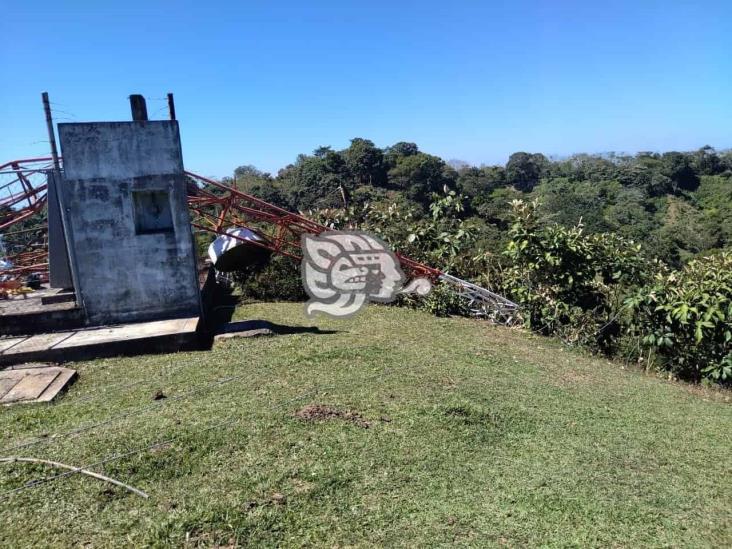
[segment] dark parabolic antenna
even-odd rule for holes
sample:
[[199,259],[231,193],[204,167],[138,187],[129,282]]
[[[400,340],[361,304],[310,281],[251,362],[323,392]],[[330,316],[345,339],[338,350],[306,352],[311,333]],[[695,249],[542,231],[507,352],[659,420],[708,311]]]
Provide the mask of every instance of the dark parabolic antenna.
[[271,251],[255,244],[264,240],[248,229],[242,228],[232,228],[227,230],[225,235],[220,235],[209,245],[208,254],[216,270],[223,272],[229,272],[243,269],[250,266],[262,263],[270,256]]

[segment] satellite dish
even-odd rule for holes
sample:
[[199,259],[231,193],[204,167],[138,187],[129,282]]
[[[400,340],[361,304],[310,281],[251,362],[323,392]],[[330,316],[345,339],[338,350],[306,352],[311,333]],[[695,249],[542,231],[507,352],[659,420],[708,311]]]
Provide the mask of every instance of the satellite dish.
[[264,243],[263,239],[250,230],[243,228],[232,228],[227,230],[225,235],[221,235],[209,245],[208,255],[217,271],[226,272],[239,270],[256,263],[260,263],[270,256],[271,251],[255,244],[259,242]]

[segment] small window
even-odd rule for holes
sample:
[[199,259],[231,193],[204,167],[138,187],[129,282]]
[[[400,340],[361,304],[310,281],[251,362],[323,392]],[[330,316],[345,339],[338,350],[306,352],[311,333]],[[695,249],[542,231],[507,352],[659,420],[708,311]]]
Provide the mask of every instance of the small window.
[[166,233],[174,231],[169,195],[167,191],[134,191],[133,196],[136,234]]

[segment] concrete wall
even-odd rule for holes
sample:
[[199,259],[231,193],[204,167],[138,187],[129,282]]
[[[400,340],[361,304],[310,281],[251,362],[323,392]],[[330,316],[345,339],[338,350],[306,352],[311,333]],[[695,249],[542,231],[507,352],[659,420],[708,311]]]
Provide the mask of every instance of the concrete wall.
[[58,124],[64,165],[64,173],[67,180],[101,179],[120,180],[141,176],[164,174],[179,174],[183,172],[183,164],[178,125],[176,121],[148,121],[142,122],[64,123]]
[[49,277],[50,288],[69,289],[73,287],[73,283],[67,246],[62,220],[57,190],[62,181],[57,181],[54,172],[49,172],[47,179],[48,188],[47,197],[48,245]]
[[177,121],[131,122],[59,124],[58,128],[64,164],[63,201],[66,209],[72,260],[76,265],[79,287],[88,320],[92,325],[200,315],[200,301],[194,249],[186,196],[186,187]]

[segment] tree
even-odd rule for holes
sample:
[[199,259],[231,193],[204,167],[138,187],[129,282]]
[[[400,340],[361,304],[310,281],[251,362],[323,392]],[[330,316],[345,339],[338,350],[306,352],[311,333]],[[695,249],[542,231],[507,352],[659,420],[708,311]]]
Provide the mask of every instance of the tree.
[[659,359],[662,367],[685,379],[698,380],[705,378],[711,381],[732,384],[732,349],[730,345],[730,334],[732,330],[732,317],[726,313],[732,306],[732,254],[723,252],[716,255],[692,260],[680,270],[669,273],[661,272],[656,274],[652,283],[643,288],[626,302],[632,313],[632,323],[650,357]]
[[343,198],[348,192],[348,186],[350,182],[350,172],[342,155],[326,147],[317,148],[315,156],[299,155],[295,164],[280,172],[277,181],[289,197],[289,202],[294,205],[294,209],[305,210],[320,207],[334,207],[343,206]]
[[523,318],[529,327],[545,335],[557,335],[569,343],[580,343],[609,350],[614,342],[610,335],[619,331],[620,297],[626,294],[627,289],[645,281],[647,265],[640,253],[640,246],[613,233],[586,234],[581,224],[569,228],[555,224],[544,225],[538,222],[538,202],[528,203],[515,199],[512,203],[513,221],[509,232],[510,238],[505,253],[511,263],[505,274],[505,287],[509,294],[521,304]]
[[543,182],[534,189],[533,194],[544,207],[541,211],[546,212],[546,216],[542,216],[542,221],[550,221],[566,227],[574,226],[581,223],[589,233],[603,232],[609,229],[603,214],[604,208],[612,201],[612,197],[621,186],[616,182],[596,182],[588,180],[573,182],[566,178],[555,178]]
[[667,177],[673,181],[675,188],[690,191],[696,190],[699,185],[699,178],[693,168],[689,156],[679,152],[668,152],[663,154],[661,158],[662,164],[662,173]]
[[713,147],[707,145],[695,152],[693,156],[693,167],[696,172],[701,175],[714,175],[721,173],[723,166],[720,158]]
[[548,166],[548,160],[541,154],[531,154],[524,152],[518,152],[511,155],[506,165],[506,174],[508,182],[521,191],[528,192],[532,190],[538,183],[543,171]]
[[418,154],[420,152],[417,145],[415,143],[407,142],[398,142],[387,149],[386,153],[390,155],[399,156],[410,156]]
[[390,186],[405,191],[408,198],[425,206],[430,202],[432,193],[440,193],[445,185],[454,187],[455,181],[449,177],[454,171],[448,169],[443,160],[438,157],[423,153],[419,153],[415,155],[398,157],[397,163],[388,171],[388,181]]
[[320,146],[313,151],[313,155],[317,158],[321,158],[325,157],[328,153],[333,152],[332,148],[329,146]]
[[237,167],[234,171],[234,175],[236,179],[245,178],[262,178],[269,177],[269,175],[261,171],[252,165],[244,165]]
[[719,154],[719,156],[721,165],[719,170],[724,174],[728,175],[732,174],[732,149],[729,149]]
[[674,192],[674,183],[672,179],[661,173],[653,173],[646,187],[647,194],[652,197],[659,197]]
[[407,142],[399,142],[384,150],[384,156],[385,168],[387,171],[394,167],[401,158],[412,156],[416,155],[420,153],[418,147],[415,143]]
[[[469,167],[465,168],[458,171],[457,187],[460,191],[472,199],[479,199],[478,202],[482,202],[492,191],[506,185],[506,174],[504,168],[500,166],[486,166],[481,168]],[[470,201],[475,203],[475,200]]]
[[372,141],[360,138],[353,138],[350,147],[344,151],[345,160],[350,172],[358,184],[367,184],[379,186],[383,184],[385,175],[384,164],[384,159],[382,151],[376,147]]
[[580,154],[576,154],[567,159],[547,164],[550,177],[565,177],[572,181],[584,181],[588,180],[597,181],[604,181],[616,178],[618,173],[618,166],[609,159],[599,155]]

